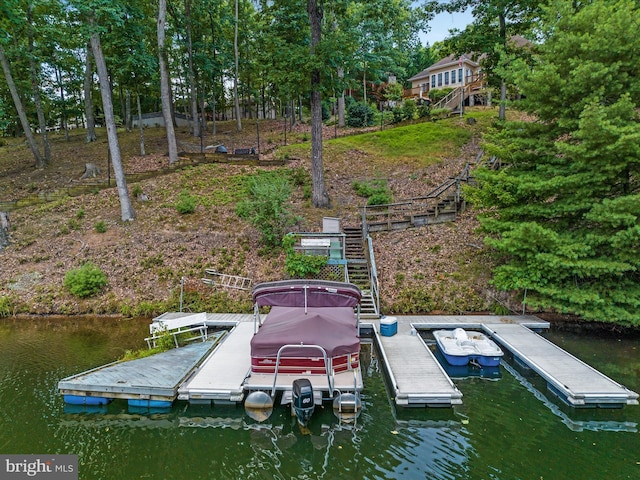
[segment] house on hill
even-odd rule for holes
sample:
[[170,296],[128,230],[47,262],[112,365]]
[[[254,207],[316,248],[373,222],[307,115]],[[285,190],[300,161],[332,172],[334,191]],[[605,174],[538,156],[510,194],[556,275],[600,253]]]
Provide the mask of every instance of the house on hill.
[[[440,60],[407,80],[411,82],[411,88],[404,91],[404,98],[418,99],[428,97],[430,91],[448,88],[454,90],[448,95],[449,99],[438,106],[455,109],[460,103],[460,99],[462,95],[462,102],[472,106],[479,101],[490,103],[490,96],[486,86],[486,78],[481,65],[486,53],[474,59],[473,55],[468,53],[459,56],[452,54]],[[513,35],[510,41],[511,45],[516,48],[527,48],[533,44],[522,36]]]
[[479,78],[482,72],[479,61],[473,60],[470,54],[464,54],[460,56],[452,54],[435,63],[407,80],[411,82],[411,89],[405,93],[405,97],[411,97],[424,98],[428,96],[428,92],[432,90],[447,88],[455,88],[464,86]]
[[478,101],[490,104],[490,96],[487,92],[485,78],[481,65],[484,55],[477,59],[473,58],[471,54],[456,55],[451,54],[410,78],[412,88],[404,91],[404,98],[418,99],[429,97],[429,92],[442,89],[453,89],[448,95],[435,105],[436,108],[447,107],[453,110],[459,108],[460,102],[473,106]]

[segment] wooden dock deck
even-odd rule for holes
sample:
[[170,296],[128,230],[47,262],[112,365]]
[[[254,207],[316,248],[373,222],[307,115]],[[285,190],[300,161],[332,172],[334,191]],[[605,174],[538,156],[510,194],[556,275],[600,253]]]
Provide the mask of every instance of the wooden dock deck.
[[462,394],[451,380],[420,336],[416,334],[411,335],[411,325],[406,319],[398,322],[398,333],[392,336],[384,336],[379,333],[379,321],[375,333],[376,341],[380,349],[391,385],[391,390],[397,405],[405,407],[448,407],[462,403]]
[[510,323],[521,324],[538,329],[549,328],[549,323],[532,316],[493,316],[481,315],[471,316],[448,315],[444,316],[397,316],[398,334],[391,336],[380,335],[380,321],[373,321],[369,325],[374,326],[376,341],[384,360],[387,376],[391,383],[391,389],[397,405],[405,407],[448,407],[462,403],[462,395],[422,338],[418,335],[412,335],[410,330],[428,330],[461,328],[472,329],[482,329],[484,323]]
[[179,390],[179,399],[197,403],[214,401],[235,402],[243,401],[244,395],[243,384],[250,370],[251,362],[250,342],[254,332],[254,322],[245,321],[237,323],[227,337],[205,361],[195,374]]
[[215,346],[216,342],[212,340],[203,342],[199,342],[148,357],[124,362],[117,362],[109,364],[59,380],[58,386],[59,392],[64,395],[162,401],[172,401],[176,398],[179,385],[195,370],[202,360]]
[[[484,330],[521,362],[544,378],[554,393],[572,406],[617,406],[638,404],[638,394],[630,391],[532,331],[549,328],[549,324],[533,316],[397,316],[398,333],[392,336],[380,335],[380,321],[362,322],[362,327],[373,329],[375,342],[384,361],[385,372],[396,404],[405,407],[448,407],[462,403],[462,394],[443,369],[424,340],[411,329],[426,330],[462,328]],[[207,326],[232,328],[217,345],[213,342],[200,342],[142,359],[111,364],[60,380],[58,387],[61,394],[148,400],[186,400],[193,403],[214,402],[241,402],[250,390],[270,390],[273,385],[273,375],[250,375],[250,342],[254,332],[253,314],[213,314],[207,313]],[[363,376],[349,372],[335,376],[335,388],[341,390],[363,390]],[[293,379],[287,375],[278,375],[277,390],[290,390]],[[314,380],[314,390],[329,390],[325,376]],[[165,320],[179,318],[183,314],[173,313],[158,317]]]
[[575,407],[600,407],[630,405],[638,405],[638,394],[617,383],[605,375],[524,326],[515,324],[485,324],[483,329],[521,361],[547,381],[550,390],[568,404]]

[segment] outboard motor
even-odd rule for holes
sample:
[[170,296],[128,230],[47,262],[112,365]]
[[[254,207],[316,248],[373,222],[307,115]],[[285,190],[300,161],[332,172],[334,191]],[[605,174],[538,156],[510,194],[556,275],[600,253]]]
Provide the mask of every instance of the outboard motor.
[[300,425],[306,427],[314,411],[315,406],[313,389],[311,382],[307,379],[297,379],[293,381],[292,390],[292,407]]

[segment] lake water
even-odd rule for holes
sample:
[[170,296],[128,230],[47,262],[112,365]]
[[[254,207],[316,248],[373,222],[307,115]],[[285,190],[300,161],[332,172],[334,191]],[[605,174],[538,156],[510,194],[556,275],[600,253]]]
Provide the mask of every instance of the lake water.
[[[125,402],[117,401],[92,413],[66,406],[55,388],[61,378],[116,360],[125,350],[143,348],[149,321],[104,319],[26,320],[0,319],[0,454],[79,454],[79,477],[83,479],[418,479],[640,479],[640,406],[611,410],[574,410],[559,405],[536,377],[522,373],[506,363],[497,379],[468,378],[455,381],[464,395],[463,405],[448,409],[413,409],[396,411],[387,393],[377,360],[364,361],[366,371],[362,413],[355,425],[341,424],[329,408],[313,414],[309,434],[303,434],[285,408],[278,408],[267,422],[261,425],[247,418],[241,407],[195,406],[179,402],[169,411],[131,411]],[[552,331],[546,337],[637,393],[640,389],[640,340]]]

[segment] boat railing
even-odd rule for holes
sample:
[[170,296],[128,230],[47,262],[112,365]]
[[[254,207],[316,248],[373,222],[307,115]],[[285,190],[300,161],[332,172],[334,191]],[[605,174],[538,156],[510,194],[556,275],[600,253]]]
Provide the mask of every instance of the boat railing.
[[333,397],[334,391],[334,386],[332,380],[332,375],[330,372],[328,357],[326,351],[322,346],[318,345],[284,344],[278,350],[274,372],[274,379],[271,394],[272,399],[275,395],[277,382],[278,370],[282,353],[284,350],[293,348],[300,349],[313,349],[320,350],[323,356],[330,397]]

